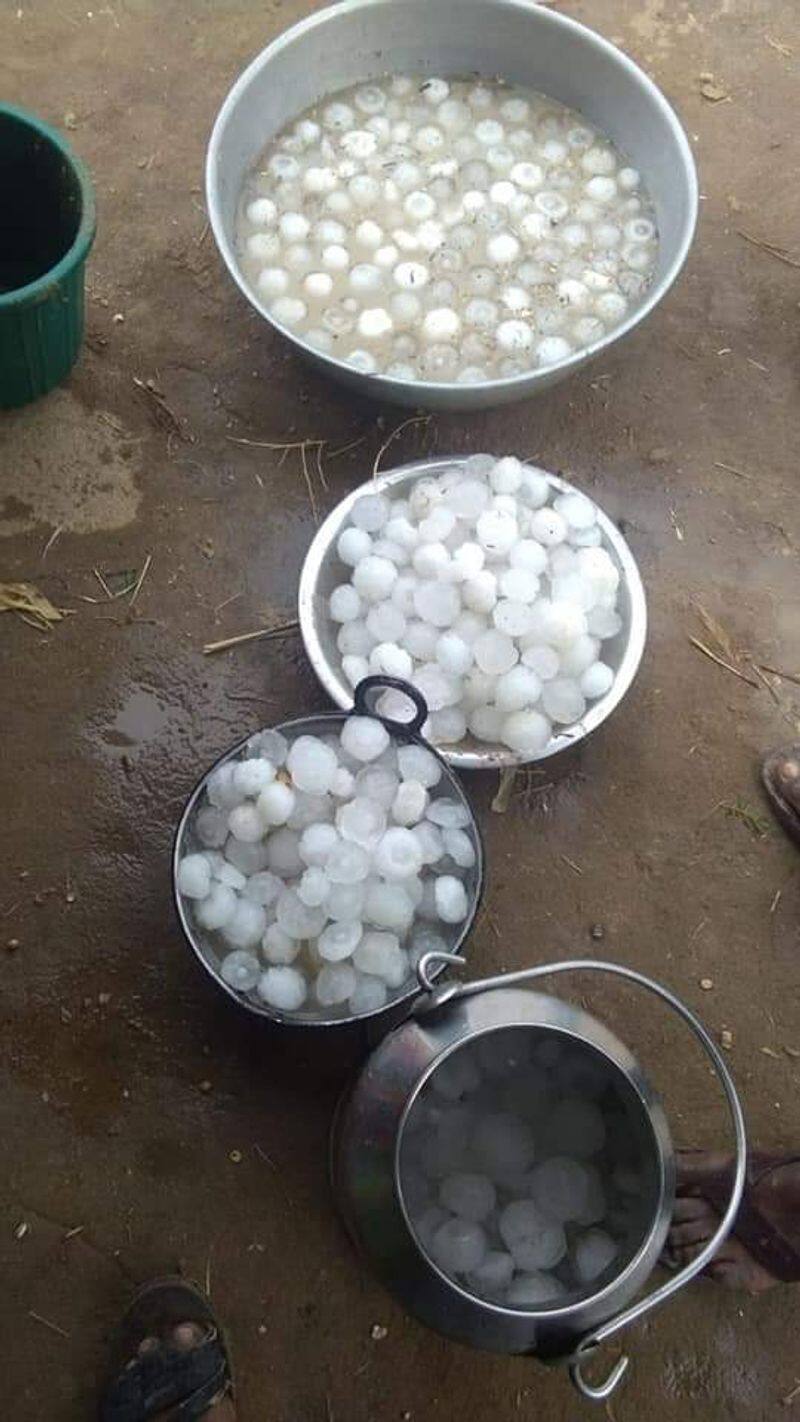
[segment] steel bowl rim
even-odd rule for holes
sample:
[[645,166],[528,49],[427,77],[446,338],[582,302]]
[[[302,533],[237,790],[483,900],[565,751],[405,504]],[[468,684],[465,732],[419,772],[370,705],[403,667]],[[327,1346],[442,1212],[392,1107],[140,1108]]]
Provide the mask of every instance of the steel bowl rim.
[[[355,708],[347,709],[313,713],[253,730],[231,747],[219,754],[196,782],[186,801],[173,836],[171,858],[171,887],[174,906],[182,934],[199,962],[219,989],[223,990],[236,1006],[275,1025],[294,1029],[343,1028],[375,1023],[396,1013],[400,1007],[413,1001],[422,991],[417,983],[372,1012],[334,1017],[301,1018],[280,1012],[269,1005],[253,1002],[226,983],[202,950],[197,931],[190,921],[177,884],[177,876],[183,844],[191,818],[209,778],[218,767],[240,755],[253,737],[268,729],[283,734],[321,720],[343,723]],[[428,749],[441,762],[452,788],[461,798],[470,812],[476,849],[475,888],[467,917],[459,928],[459,934],[452,951],[458,953],[473,929],[482,903],[486,878],[486,853],[479,821],[466,793],[450,765],[436,748],[421,735],[402,729],[402,723],[393,724],[386,718],[377,716],[392,734]],[[446,963],[432,975],[437,977],[446,970]]]
[[[620,563],[629,594],[631,609],[625,650],[610,691],[593,703],[577,726],[582,728],[578,734],[561,733],[552,737],[544,753],[532,760],[519,752],[487,745],[486,753],[447,746],[436,747],[441,758],[452,768],[460,770],[498,770],[538,763],[585,740],[616,710],[633,683],[644,652],[647,629],[646,595],[638,567],[627,542],[612,520],[592,498],[597,510],[597,522]],[[417,460],[378,474],[349,492],[332,509],[317,530],[304,559],[298,586],[298,615],[305,652],[323,688],[339,708],[345,709],[352,697],[343,677],[334,669],[323,648],[314,609],[314,597],[319,579],[349,510],[364,494],[390,491],[430,473],[431,477],[465,461],[470,455],[460,454],[447,457]],[[561,493],[584,492],[580,487],[542,468],[550,484]]]
[[341,379],[342,374],[360,380],[372,396],[379,399],[385,384],[447,395],[469,391],[497,393],[501,401],[528,396],[531,379],[558,371],[564,377],[634,330],[666,296],[683,269],[694,238],[699,209],[699,186],[695,161],[686,133],[671,103],[647,73],[619,48],[577,19],[531,4],[526,0],[486,0],[491,7],[522,11],[532,22],[551,25],[569,40],[579,35],[587,38],[608,57],[613,59],[632,81],[640,85],[667,122],[681,156],[688,189],[688,209],[677,248],[669,267],[647,292],[643,301],[619,326],[562,361],[513,376],[477,382],[472,387],[449,381],[401,380],[378,373],[362,373],[348,363],[314,347],[274,317],[262,303],[245,278],[225,231],[217,196],[219,152],[227,122],[254,77],[297,40],[322,25],[334,24],[341,15],[357,10],[391,7],[397,0],[343,0],[306,17],[281,33],[254,57],[230,88],[214,122],[207,150],[205,170],[206,205],[215,242],[233,280],[254,310],[305,356],[319,363],[332,378]]

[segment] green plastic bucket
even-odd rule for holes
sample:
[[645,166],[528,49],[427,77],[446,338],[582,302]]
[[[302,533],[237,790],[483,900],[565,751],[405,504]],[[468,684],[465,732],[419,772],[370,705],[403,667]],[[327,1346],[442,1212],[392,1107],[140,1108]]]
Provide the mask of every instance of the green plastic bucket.
[[76,360],[84,333],[84,266],[95,235],[95,207],[93,190],[87,170],[58,132],[26,110],[0,103],[0,192],[2,196],[0,219],[0,409],[20,406],[48,392],[66,376]]

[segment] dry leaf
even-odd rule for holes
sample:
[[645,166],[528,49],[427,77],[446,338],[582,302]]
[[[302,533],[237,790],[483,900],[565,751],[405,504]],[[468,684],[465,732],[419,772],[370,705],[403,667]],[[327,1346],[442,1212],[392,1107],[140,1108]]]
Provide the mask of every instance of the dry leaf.
[[722,626],[698,601],[694,603],[697,614],[710,637],[715,642],[720,653],[733,663],[738,663],[739,655],[730,636]]
[[52,624],[59,622],[69,615],[69,610],[56,608],[34,585],[27,583],[0,583],[0,612],[11,611],[41,630],[48,630]]

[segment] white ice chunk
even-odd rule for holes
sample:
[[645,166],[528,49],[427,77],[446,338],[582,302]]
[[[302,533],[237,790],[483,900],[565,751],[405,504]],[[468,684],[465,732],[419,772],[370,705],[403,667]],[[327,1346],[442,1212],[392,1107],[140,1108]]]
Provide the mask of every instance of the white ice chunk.
[[350,715],[342,728],[340,739],[343,749],[356,760],[362,762],[372,762],[387,749],[390,740],[389,734],[385,727],[375,717]]
[[246,992],[254,988],[261,974],[261,968],[257,958],[254,954],[239,949],[226,955],[220,966],[220,976],[225,983],[238,991]]
[[490,1175],[512,1172],[517,1173],[526,1171],[532,1165],[535,1155],[535,1148],[532,1134],[528,1125],[518,1117],[508,1112],[493,1112],[482,1116],[477,1123],[473,1139],[473,1148],[477,1157]]
[[618,1254],[618,1245],[607,1233],[599,1229],[591,1229],[579,1237],[575,1247],[575,1270],[582,1282],[588,1283],[593,1281],[606,1271]]
[[491,1214],[496,1204],[496,1190],[492,1181],[486,1176],[468,1172],[457,1172],[446,1177],[442,1182],[440,1189],[440,1199],[443,1206],[458,1217],[476,1222],[482,1222]]
[[336,752],[318,737],[303,735],[291,744],[287,759],[287,766],[295,786],[300,790],[310,794],[324,794],[330,789],[333,778],[338,768],[338,762]]
[[542,1212],[561,1223],[576,1219],[586,1209],[589,1193],[590,1177],[582,1163],[568,1157],[552,1157],[534,1168],[531,1174],[531,1195]]
[[436,1262],[444,1272],[452,1275],[475,1270],[482,1264],[487,1251],[487,1237],[481,1225],[467,1220],[453,1218],[440,1225],[433,1236],[430,1245],[431,1254]]
[[501,1212],[498,1221],[498,1227],[504,1242],[512,1254],[517,1268],[532,1271],[553,1268],[560,1263],[566,1252],[566,1236],[561,1225],[544,1215],[532,1200],[522,1199],[508,1204]]
[[269,967],[261,976],[258,985],[258,994],[266,1002],[280,1011],[291,1012],[298,1010],[306,1000],[308,988],[304,975],[297,968],[286,966]]
[[184,856],[179,865],[177,876],[177,886],[180,893],[189,898],[200,900],[205,899],[211,889],[211,871],[206,855],[197,853]]
[[317,976],[315,984],[315,996],[321,1006],[336,1006],[341,1005],[348,1000],[355,989],[357,978],[353,968],[349,963],[337,962],[324,966]]
[[526,1309],[534,1309],[540,1305],[552,1304],[564,1297],[566,1290],[556,1277],[542,1272],[518,1274],[513,1280],[506,1293],[506,1301],[513,1306]]

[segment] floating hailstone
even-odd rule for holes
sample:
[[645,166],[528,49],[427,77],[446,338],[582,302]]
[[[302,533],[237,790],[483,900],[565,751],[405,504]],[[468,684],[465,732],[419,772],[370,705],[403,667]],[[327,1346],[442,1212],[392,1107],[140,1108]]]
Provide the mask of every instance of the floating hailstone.
[[[245,279],[276,321],[305,342],[367,375],[385,374],[398,381],[421,380],[482,384],[558,363],[609,336],[645,298],[657,268],[659,238],[652,204],[639,174],[602,134],[577,114],[543,95],[502,83],[396,75],[367,86],[354,86],[322,100],[272,138],[245,178],[236,220],[238,256]],[[398,335],[413,332],[414,350],[397,346]]]

